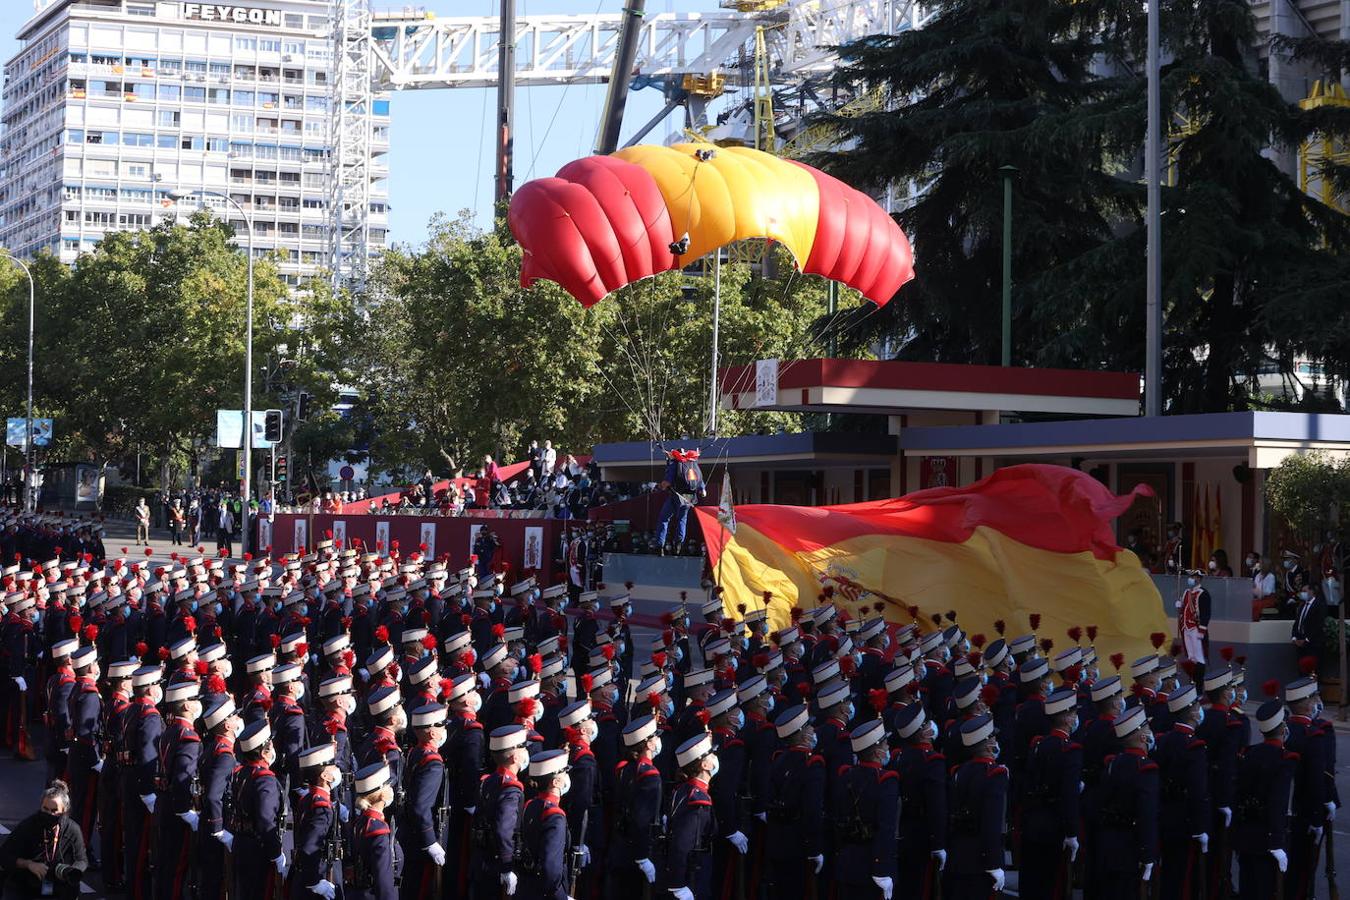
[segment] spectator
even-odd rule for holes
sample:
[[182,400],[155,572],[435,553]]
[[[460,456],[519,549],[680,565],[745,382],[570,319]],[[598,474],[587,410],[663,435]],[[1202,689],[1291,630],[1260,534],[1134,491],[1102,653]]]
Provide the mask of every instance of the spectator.
[[169,526],[171,533],[171,542],[175,545],[183,545],[183,534],[186,518],[182,506],[181,498],[175,498],[169,511]]
[[546,477],[553,473],[557,460],[557,454],[550,440],[546,440],[544,446],[542,454],[542,464],[539,479],[542,484]]
[[1208,569],[1207,574],[1212,577],[1233,577],[1233,573],[1226,554],[1226,551],[1222,549],[1216,549],[1211,555],[1208,565]]
[[82,877],[88,865],[85,840],[78,825],[68,817],[70,803],[68,788],[63,781],[55,780],[43,791],[39,811],[18,823],[0,848],[0,871],[7,875],[5,897],[53,897],[74,900],[79,897]]
[[1320,652],[1325,620],[1325,613],[1314,588],[1305,581],[1297,585],[1296,603],[1291,631],[1291,640],[1294,646],[1297,660],[1309,655],[1320,660]]
[[425,505],[430,505],[433,497],[435,480],[429,468],[425,470],[419,484],[421,491],[421,495],[424,499],[423,501]]
[[218,551],[224,551],[223,555],[227,557],[232,555],[232,544],[235,522],[234,516],[226,502],[222,502],[219,508],[219,514],[217,522],[217,545]]
[[136,526],[136,540],[138,545],[148,544],[151,512],[144,497],[140,497],[134,510],[134,515]]
[[531,473],[537,478],[541,473],[543,462],[543,450],[539,446],[537,440],[532,440],[527,451],[527,457],[529,464],[527,471]]
[[1256,565],[1256,569],[1252,576],[1252,592],[1254,609],[1278,608],[1278,599],[1276,593],[1276,579],[1271,569],[1270,561],[1265,558],[1258,558]]

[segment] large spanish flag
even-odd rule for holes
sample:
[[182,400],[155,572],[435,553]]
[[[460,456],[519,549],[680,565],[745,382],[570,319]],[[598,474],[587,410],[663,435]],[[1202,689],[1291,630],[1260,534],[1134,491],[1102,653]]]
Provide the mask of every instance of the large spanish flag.
[[1119,497],[1086,473],[1049,464],[1006,467],[969,487],[928,489],[897,499],[828,507],[741,505],[725,526],[716,507],[697,508],[716,580],[723,586],[730,615],[742,603],[749,609],[763,608],[766,591],[772,628],[786,626],[792,606],[815,607],[824,588],[831,587],[835,602],[852,610],[882,602],[889,622],[913,622],[909,609],[918,606],[917,623],[931,629],[930,614],[954,611],[966,632],[993,635],[993,622],[1003,619],[1009,636],[1030,631],[1029,614],[1040,613],[1039,634],[1066,649],[1068,627],[1096,625],[1099,657],[1122,651],[1128,660],[1153,652],[1150,634],[1168,630],[1160,595],[1134,553],[1116,546],[1112,523],[1147,487]]

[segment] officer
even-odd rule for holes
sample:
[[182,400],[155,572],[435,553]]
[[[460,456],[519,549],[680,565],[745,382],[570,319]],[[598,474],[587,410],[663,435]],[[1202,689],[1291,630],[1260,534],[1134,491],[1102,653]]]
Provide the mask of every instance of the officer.
[[661,739],[655,718],[649,715],[633,718],[622,731],[625,757],[616,767],[613,795],[612,831],[608,857],[607,896],[610,900],[626,900],[643,894],[646,887],[655,883],[654,840],[660,828],[662,804],[662,778],[652,759],[661,752]]
[[198,900],[217,900],[225,896],[225,854],[234,836],[225,830],[224,807],[236,766],[235,739],[243,726],[232,699],[226,693],[204,709],[202,719],[203,729],[206,734],[200,767],[201,798],[197,834],[199,883]]
[[1188,685],[1172,692],[1165,698],[1172,727],[1159,738],[1153,756],[1158,765],[1161,788],[1159,829],[1161,838],[1161,896],[1166,900],[1190,900],[1201,886],[1197,876],[1202,870],[1202,856],[1208,852],[1208,836],[1210,805],[1208,786],[1208,767],[1204,741],[1194,735],[1201,716],[1195,685]]
[[201,741],[194,724],[201,715],[200,688],[196,681],[183,681],[164,688],[164,701],[168,716],[158,742],[159,773],[157,779],[156,819],[158,823],[158,842],[155,848],[156,864],[156,895],[164,900],[174,900],[187,894],[190,881],[189,862],[195,833],[199,827],[199,769]]
[[446,849],[447,861],[443,882],[450,897],[463,897],[467,895],[471,873],[470,856],[473,818],[475,814],[482,767],[486,755],[484,727],[475,714],[483,701],[477,690],[478,680],[473,673],[464,673],[453,678],[445,695],[449,708],[447,723],[448,738],[441,751],[449,784],[451,810]]
[[474,817],[474,825],[477,847],[473,880],[475,897],[491,897],[503,892],[508,896],[515,893],[519,877],[516,871],[516,836],[524,795],[524,788],[517,775],[528,763],[525,747],[528,732],[521,725],[508,725],[493,730],[489,736],[489,749],[494,770],[482,779]]
[[76,650],[71,657],[71,666],[77,680],[69,700],[68,718],[71,724],[72,734],[68,756],[68,781],[71,799],[70,817],[81,826],[81,832],[92,840],[98,807],[98,791],[100,774],[105,765],[102,729],[103,724],[102,703],[98,687],[99,667],[96,648],[91,645]]
[[679,770],[679,779],[672,793],[668,816],[668,840],[661,881],[675,900],[712,900],[712,847],[716,834],[712,799],[708,791],[709,785],[718,772],[718,759],[714,751],[712,736],[706,732],[689,740],[676,749],[675,760]]
[[1100,832],[1096,849],[1099,855],[1096,872],[1102,879],[1100,895],[1108,900],[1132,900],[1140,895],[1140,882],[1151,883],[1157,861],[1159,796],[1160,790],[1159,766],[1147,756],[1155,741],[1143,707],[1134,706],[1118,716],[1112,726],[1123,750],[1108,758],[1101,785]]
[[784,900],[801,900],[824,866],[823,816],[818,813],[825,808],[826,763],[823,757],[815,753],[816,737],[806,705],[796,705],[781,712],[775,720],[775,730],[784,749],[774,756],[770,769],[766,802],[767,883],[769,894]]
[[1257,709],[1256,720],[1264,740],[1245,749],[1239,757],[1234,794],[1237,806],[1234,812],[1231,841],[1238,860],[1240,889],[1239,900],[1264,900],[1277,896],[1276,882],[1288,869],[1288,811],[1292,798],[1294,772],[1299,762],[1298,755],[1285,749],[1284,743],[1288,730],[1286,708],[1277,700],[1269,700]]
[[875,898],[879,891],[881,900],[891,900],[895,883],[899,809],[899,777],[896,771],[884,767],[889,755],[884,725],[878,718],[853,729],[850,740],[851,749],[859,762],[840,775],[833,804],[836,854],[833,862],[836,890],[843,896],[845,887],[849,895]]
[[404,779],[404,801],[398,822],[398,835],[405,863],[405,875],[400,893],[403,897],[424,900],[433,896],[440,872],[446,861],[443,828],[447,817],[444,763],[439,751],[446,738],[446,708],[437,703],[417,707],[410,717],[415,743],[409,754]]
[[132,676],[140,664],[135,659],[109,662],[105,678],[108,689],[108,698],[102,709],[103,717],[100,727],[104,764],[98,785],[99,811],[99,844],[105,885],[110,890],[121,890],[124,885],[125,860],[123,804],[126,798],[122,791],[122,773],[126,755],[123,741],[127,712],[132,709]]
[[1022,852],[1019,891],[1030,897],[1068,897],[1072,890],[1071,867],[1079,851],[1079,787],[1082,775],[1083,746],[1071,738],[1078,726],[1078,696],[1074,689],[1059,689],[1044,700],[1044,712],[1051,724],[1049,734],[1033,740],[1023,775],[1026,784],[1022,826]]
[[265,899],[274,896],[277,879],[284,879],[287,869],[287,861],[282,844],[284,810],[280,786],[270,766],[277,758],[266,719],[260,719],[246,726],[239,736],[236,746],[241,769],[234,778],[230,821],[226,827],[232,837],[233,897],[254,897],[259,890]]
[[355,772],[354,785],[358,815],[352,830],[352,878],[344,885],[346,897],[352,900],[395,900],[398,896],[397,879],[402,867],[398,845],[385,818],[385,810],[394,801],[389,768],[383,763],[376,763]]
[[157,707],[162,699],[162,671],[159,666],[144,666],[135,671],[132,680],[134,698],[132,708],[127,711],[122,740],[124,760],[121,766],[126,861],[125,870],[128,895],[134,900],[147,900],[151,895],[150,853],[153,840],[153,815],[156,803],[155,784],[158,764],[157,744],[165,726]]
[[333,743],[317,745],[300,751],[295,760],[296,770],[303,793],[295,807],[294,851],[289,896],[293,900],[306,900],[316,895],[329,900],[334,900],[342,875],[334,870],[333,847],[340,834],[339,825],[349,817],[345,807],[334,801],[334,789],[340,785],[342,775],[333,763],[335,756]]
[[555,749],[539,752],[530,758],[529,775],[535,796],[524,806],[520,831],[520,844],[518,857],[519,881],[516,896],[522,900],[569,900],[569,821],[561,802],[571,788],[567,750]]
[[1003,852],[1003,830],[1008,793],[1008,769],[997,763],[999,747],[991,716],[983,715],[967,722],[961,727],[962,745],[971,758],[954,770],[949,793],[950,814],[948,844],[949,856],[945,872],[945,896],[950,900],[985,900],[991,892],[998,894],[1004,887]]

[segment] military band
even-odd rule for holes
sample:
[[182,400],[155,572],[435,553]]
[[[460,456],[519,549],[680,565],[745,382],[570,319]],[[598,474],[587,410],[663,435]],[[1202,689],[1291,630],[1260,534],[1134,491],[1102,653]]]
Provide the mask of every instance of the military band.
[[[682,602],[650,630],[635,626],[630,589],[581,591],[567,609],[567,587],[449,568],[447,560],[344,549],[324,540],[311,554],[234,563],[179,556],[166,566],[84,559],[5,568],[3,734],[10,747],[71,784],[71,813],[97,857],[108,893],[138,898],[584,900],[759,900],[988,898],[1014,886],[1028,898],[1113,898],[1314,897],[1340,800],[1335,787],[1335,741],[1313,673],[1264,687],[1267,699],[1249,720],[1243,664],[1225,647],[1203,669],[1162,652],[1166,636],[1154,635],[1155,655],[1098,661],[1095,625],[1069,627],[1067,649],[1034,631],[1011,638],[965,634],[953,612],[888,624],[883,604],[845,604],[825,595],[771,632],[768,605],[729,609],[715,590],[691,615]],[[25,745],[30,712],[43,724],[41,746]]]

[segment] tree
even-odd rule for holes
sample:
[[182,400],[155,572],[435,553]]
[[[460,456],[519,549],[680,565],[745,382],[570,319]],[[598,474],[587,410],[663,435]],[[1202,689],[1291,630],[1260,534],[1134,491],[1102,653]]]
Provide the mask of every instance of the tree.
[[[868,38],[843,48],[840,79],[863,90],[881,90],[893,103],[862,115],[828,117],[838,134],[840,150],[816,155],[817,162],[853,185],[912,187],[917,197],[896,216],[914,244],[917,276],[879,316],[849,336],[848,344],[861,347],[885,338],[902,358],[957,362],[998,363],[1001,341],[1002,166],[1016,167],[1013,269],[1018,285],[1103,243],[1120,217],[1130,215],[1143,198],[1137,186],[1114,177],[1142,139],[1142,111],[1103,104],[1137,78],[1097,76],[1093,67],[1121,56],[1128,31],[1127,5],[1113,0],[941,0],[924,29]],[[1049,312],[1037,293],[1019,288],[1014,294],[1014,360],[1036,363],[1062,332],[1062,323],[1085,317],[1083,299],[1065,297]]]

